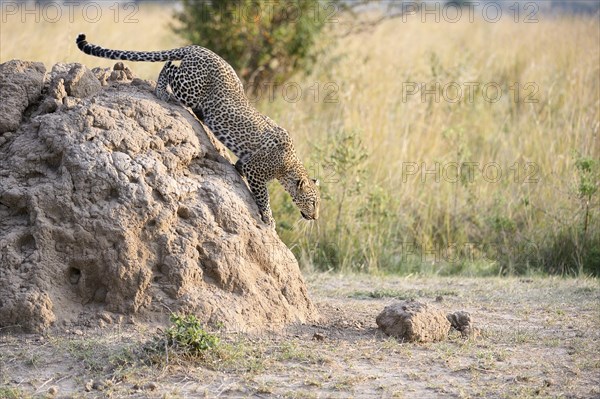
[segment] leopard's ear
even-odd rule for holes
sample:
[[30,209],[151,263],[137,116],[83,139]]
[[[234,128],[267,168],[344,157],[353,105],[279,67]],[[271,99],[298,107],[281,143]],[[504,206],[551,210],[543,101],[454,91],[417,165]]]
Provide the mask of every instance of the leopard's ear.
[[317,179],[312,179],[312,180],[317,187],[321,186],[320,185],[320,181]]
[[308,182],[306,178],[302,178],[298,180],[297,181],[297,189],[300,190],[304,189],[307,185]]

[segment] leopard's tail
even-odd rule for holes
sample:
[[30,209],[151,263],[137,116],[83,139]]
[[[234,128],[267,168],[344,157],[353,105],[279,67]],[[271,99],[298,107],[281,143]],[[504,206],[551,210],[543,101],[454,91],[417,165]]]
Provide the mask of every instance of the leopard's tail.
[[76,43],[79,49],[86,54],[98,57],[121,60],[154,62],[175,61],[181,60],[187,51],[185,47],[161,51],[130,51],[106,49],[99,46],[88,43],[85,34],[79,34],[76,40]]

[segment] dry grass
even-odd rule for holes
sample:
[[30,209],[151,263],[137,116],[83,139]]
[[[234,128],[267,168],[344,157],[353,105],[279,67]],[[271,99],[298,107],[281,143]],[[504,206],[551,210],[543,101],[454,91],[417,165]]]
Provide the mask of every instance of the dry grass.
[[[321,63],[322,67],[307,79],[300,78],[305,89],[315,82],[333,82],[339,87],[337,104],[314,103],[308,96],[296,104],[266,103],[262,107],[296,135],[296,142],[307,159],[319,146],[323,150],[313,159],[325,180],[328,199],[323,206],[324,217],[306,245],[296,251],[305,254],[306,264],[328,263],[317,257],[314,243],[335,253],[329,265],[372,270],[385,270],[483,273],[547,271],[560,272],[600,272],[600,221],[598,191],[589,197],[582,195],[580,184],[583,175],[574,164],[582,158],[594,160],[591,182],[597,191],[600,178],[600,80],[598,20],[592,17],[552,17],[541,15],[535,24],[517,24],[507,19],[495,24],[483,21],[451,23],[422,23],[419,18],[389,21],[371,32],[347,38]],[[349,161],[332,176],[325,165],[340,162],[331,155],[353,146],[339,138],[355,131],[369,158],[355,166]],[[462,101],[451,102],[457,92],[425,96],[408,94],[410,89],[424,85],[431,89],[435,83],[462,88]],[[467,84],[499,86],[502,96],[497,102],[488,102],[482,90],[474,89],[472,102],[469,98]],[[414,267],[406,260],[408,243],[418,252]],[[466,250],[449,263],[446,251],[458,251],[474,245],[474,254]],[[301,241],[302,235],[280,229],[289,242]],[[584,234],[585,209],[596,208]],[[436,265],[422,259],[428,253]],[[464,165],[458,177],[455,165]],[[495,97],[491,88],[487,98]]]
[[[168,27],[171,22],[172,6],[146,4],[139,6],[132,2],[120,4],[116,2],[93,2],[85,9],[83,1],[71,9],[60,2],[52,2],[53,6],[46,9],[29,4],[27,8],[21,5],[14,11],[6,9],[8,3],[16,4],[8,1],[2,5],[3,14],[0,29],[0,63],[13,59],[18,59],[44,62],[47,68],[56,63],[80,62],[90,67],[112,67],[116,61],[90,57],[80,52],[75,45],[75,39],[79,33],[86,33],[91,42],[108,47],[132,50],[156,50],[176,47],[184,44]],[[131,67],[139,77],[156,80],[162,66],[160,63],[137,63]],[[60,15],[55,11],[60,9]]]

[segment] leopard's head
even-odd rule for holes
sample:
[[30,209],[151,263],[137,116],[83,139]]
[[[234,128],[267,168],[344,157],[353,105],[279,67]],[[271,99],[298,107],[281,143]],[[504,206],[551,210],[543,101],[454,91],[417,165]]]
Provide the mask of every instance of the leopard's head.
[[295,181],[296,187],[295,192],[291,193],[292,199],[293,201],[299,209],[303,218],[309,220],[317,220],[319,215],[320,198],[319,187],[319,182],[317,179],[313,179],[306,177],[301,177]]

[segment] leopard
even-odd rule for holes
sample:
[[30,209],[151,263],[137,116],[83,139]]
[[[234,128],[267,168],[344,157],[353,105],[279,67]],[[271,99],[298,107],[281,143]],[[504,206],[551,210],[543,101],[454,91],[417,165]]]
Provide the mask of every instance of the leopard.
[[[159,99],[167,102],[172,99],[189,108],[201,122],[205,124],[219,141],[225,145],[237,158],[235,168],[245,179],[258,207],[261,219],[267,225],[275,228],[267,184],[276,178],[290,195],[304,220],[318,220],[320,203],[319,180],[311,178],[297,154],[290,134],[267,116],[260,113],[249,101],[241,81],[231,65],[213,51],[197,45],[190,45],[169,50],[149,51],[135,51],[108,49],[88,42],[85,34],[81,33],[75,38],[78,49],[89,55],[104,58],[137,62],[165,62],[157,80],[155,94]],[[173,64],[178,60],[180,65]]]

